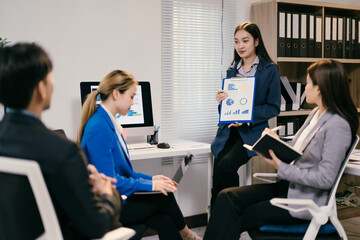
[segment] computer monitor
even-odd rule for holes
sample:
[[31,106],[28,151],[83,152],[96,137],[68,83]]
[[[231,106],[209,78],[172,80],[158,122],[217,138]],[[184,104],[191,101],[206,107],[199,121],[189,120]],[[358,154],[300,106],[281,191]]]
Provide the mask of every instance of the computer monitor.
[[[128,137],[144,136],[154,134],[154,128],[152,108],[150,83],[146,81],[140,81],[137,87],[137,92],[134,98],[134,104],[126,116],[120,116],[118,113],[117,118],[120,123],[122,127],[126,129],[126,133]],[[84,103],[87,95],[91,92],[97,89],[100,82],[80,82],[81,98],[81,103]],[[97,105],[101,102],[98,98]]]

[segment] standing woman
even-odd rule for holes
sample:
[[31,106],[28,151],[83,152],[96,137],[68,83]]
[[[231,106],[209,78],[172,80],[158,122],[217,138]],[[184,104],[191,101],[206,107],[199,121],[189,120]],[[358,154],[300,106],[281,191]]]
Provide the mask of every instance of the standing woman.
[[[216,136],[211,145],[212,152],[215,157],[213,176],[213,182],[211,202],[211,207],[213,207],[217,194],[224,188],[239,186],[239,177],[237,173],[239,167],[248,162],[251,157],[256,155],[255,152],[246,150],[243,146],[244,143],[251,145],[259,138],[262,132],[268,125],[268,120],[278,115],[280,111],[281,96],[280,83],[280,79],[278,69],[269,56],[264,45],[259,28],[255,23],[249,22],[245,22],[236,27],[234,34],[235,46],[233,63],[227,71],[227,78],[236,77],[244,77],[255,76],[256,80],[254,106],[253,115],[253,122],[249,124],[236,123],[232,124],[220,124]],[[219,104],[229,95],[223,90],[217,92],[216,99]]]
[[[83,107],[81,123],[78,135],[78,140],[81,144],[88,159],[89,163],[95,165],[99,172],[117,179],[116,186],[118,191],[127,197],[121,213],[120,221],[126,226],[142,223],[158,232],[160,239],[201,240],[185,224],[183,215],[177,204],[173,194],[177,187],[177,184],[166,176],[160,175],[153,176],[142,173],[135,172],[131,165],[127,146],[122,134],[123,130],[121,126],[117,121],[115,115],[117,114],[126,115],[134,103],[133,99],[136,93],[137,83],[133,76],[124,71],[116,70],[108,74],[101,82],[98,89],[88,95]],[[133,193],[138,191],[159,192],[163,194],[149,194],[137,195]],[[100,94],[101,104],[97,107],[96,100]]]

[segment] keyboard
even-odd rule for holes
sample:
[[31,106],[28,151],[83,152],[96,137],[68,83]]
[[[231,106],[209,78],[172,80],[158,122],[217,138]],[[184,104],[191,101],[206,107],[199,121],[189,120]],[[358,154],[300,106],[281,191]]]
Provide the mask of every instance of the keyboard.
[[147,149],[154,149],[158,146],[154,145],[153,145],[146,143],[134,143],[136,144],[131,144],[127,145],[128,149],[131,150]]

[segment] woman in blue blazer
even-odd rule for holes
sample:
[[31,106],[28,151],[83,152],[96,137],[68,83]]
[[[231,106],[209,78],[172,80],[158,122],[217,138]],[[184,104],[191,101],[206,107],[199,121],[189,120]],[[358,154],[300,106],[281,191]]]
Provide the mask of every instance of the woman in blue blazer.
[[[239,123],[231,124],[219,124],[218,130],[216,136],[211,145],[212,152],[215,157],[213,177],[213,182],[211,202],[212,207],[218,194],[223,188],[239,186],[239,177],[237,173],[239,167],[247,162],[251,157],[256,155],[254,152],[246,150],[243,146],[244,143],[251,145],[259,138],[262,132],[268,125],[269,119],[278,115],[280,111],[281,96],[280,85],[280,79],[278,69],[269,56],[264,45],[259,28],[256,24],[249,22],[241,23],[235,30],[234,35],[235,42],[234,57],[232,65],[227,72],[227,78],[255,76],[256,78],[253,120],[252,124],[243,124]],[[227,93],[223,90],[219,90],[217,94],[216,98],[219,103],[227,97]]]
[[[312,64],[307,71],[307,82],[305,90],[306,102],[317,105],[293,139],[291,145],[296,149],[303,152],[302,156],[298,158],[291,164],[284,163],[270,150],[271,159],[263,158],[266,162],[277,170],[278,182],[271,184],[260,184],[241,187],[228,188],[220,192],[214,206],[205,234],[204,239],[217,239],[238,240],[241,232],[264,225],[285,225],[309,222],[311,216],[308,211],[293,212],[271,205],[270,200],[276,197],[283,197],[312,200],[320,207],[325,205],[329,198],[329,193],[334,183],[347,152],[356,135],[359,126],[357,110],[351,98],[348,79],[341,63],[333,60],[325,60]],[[266,128],[266,132],[276,135]]]
[[[117,179],[116,187],[119,192],[127,197],[121,213],[120,221],[126,226],[142,223],[157,231],[160,239],[184,239],[199,240],[200,238],[187,227],[184,221],[184,218],[177,204],[173,194],[177,187],[177,184],[166,176],[160,175],[153,176],[146,174],[134,171],[130,162],[127,146],[122,134],[123,130],[121,126],[117,121],[115,115],[117,114],[126,115],[134,103],[133,99],[136,93],[137,83],[133,76],[123,71],[115,70],[107,75],[101,82],[98,89],[89,94],[83,106],[82,118],[78,136],[78,140],[83,148],[89,163],[95,165],[99,172]],[[161,192],[161,194],[136,195],[132,193],[140,191],[153,192],[151,191]],[[97,107],[96,102],[99,94],[102,103]]]

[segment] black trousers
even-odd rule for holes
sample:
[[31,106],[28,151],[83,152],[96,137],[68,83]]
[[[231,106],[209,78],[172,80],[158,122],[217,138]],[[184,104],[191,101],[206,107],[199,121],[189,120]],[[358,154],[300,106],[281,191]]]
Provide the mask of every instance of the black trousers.
[[226,189],[220,192],[217,198],[214,206],[211,212],[209,223],[204,236],[204,240],[218,240],[222,239],[231,240],[238,240],[242,232],[254,228],[264,225],[274,224],[285,225],[305,223],[310,221],[293,218],[288,211],[271,205],[270,200],[275,197],[287,197],[288,182],[283,180],[273,184],[262,184],[230,188]]
[[248,162],[250,158],[248,157],[246,149],[243,146],[244,143],[236,127],[232,127],[231,130],[230,136],[224,148],[214,162],[212,194],[211,199],[211,209],[215,202],[217,196],[220,191],[226,188],[239,186],[239,176],[237,172],[240,167],[244,164]]
[[152,194],[138,195],[134,194],[128,197],[121,212],[120,221],[124,226],[129,226],[139,224],[144,224],[148,227],[154,229],[158,234],[160,239],[167,239],[182,240],[181,236],[179,232],[181,230],[185,227],[185,223],[184,218],[173,194],[169,192],[168,196],[161,194]]

